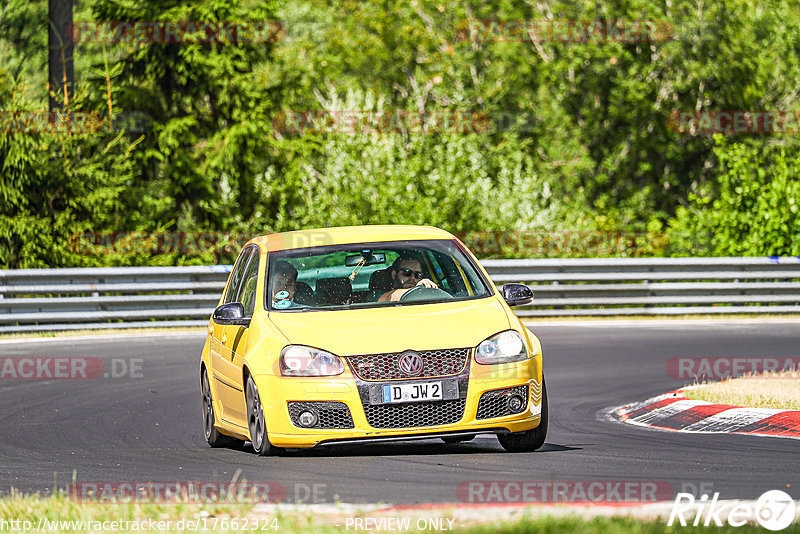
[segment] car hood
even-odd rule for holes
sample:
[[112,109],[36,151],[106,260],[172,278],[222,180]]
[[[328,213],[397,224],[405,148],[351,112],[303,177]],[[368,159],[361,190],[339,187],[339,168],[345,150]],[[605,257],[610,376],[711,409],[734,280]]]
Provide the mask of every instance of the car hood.
[[487,337],[510,327],[509,318],[495,296],[468,301],[409,305],[348,310],[304,312],[270,312],[268,317],[292,344],[308,345],[340,355],[372,354],[404,351],[408,349],[423,350],[446,348],[459,348],[476,346]]

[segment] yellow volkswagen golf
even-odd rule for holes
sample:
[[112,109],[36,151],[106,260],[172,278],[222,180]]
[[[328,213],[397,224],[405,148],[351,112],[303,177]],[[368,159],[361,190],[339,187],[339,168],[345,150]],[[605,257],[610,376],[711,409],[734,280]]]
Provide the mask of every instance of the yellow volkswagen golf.
[[250,441],[258,454],[270,455],[284,448],[304,448],[332,444],[439,438],[448,443],[467,441],[479,434],[496,434],[502,447],[511,452],[538,450],[544,443],[547,427],[547,396],[543,374],[541,345],[509,308],[530,302],[534,296],[528,286],[507,283],[499,293],[474,256],[452,234],[436,228],[408,226],[363,226],[297,231],[254,238],[241,250],[219,303],[210,320],[199,368],[206,438],[211,447],[228,446],[236,440]]

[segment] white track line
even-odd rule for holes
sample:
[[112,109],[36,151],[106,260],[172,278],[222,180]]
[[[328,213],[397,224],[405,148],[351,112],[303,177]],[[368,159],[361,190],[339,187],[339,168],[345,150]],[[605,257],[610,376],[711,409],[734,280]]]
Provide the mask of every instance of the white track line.
[[75,341],[114,340],[129,337],[134,337],[138,338],[145,337],[173,337],[180,336],[184,337],[195,336],[204,336],[207,334],[206,329],[194,331],[178,331],[138,333],[134,331],[115,334],[93,335],[69,336],[40,337],[34,338],[28,338],[6,339],[0,340],[0,345],[24,343],[58,342]]

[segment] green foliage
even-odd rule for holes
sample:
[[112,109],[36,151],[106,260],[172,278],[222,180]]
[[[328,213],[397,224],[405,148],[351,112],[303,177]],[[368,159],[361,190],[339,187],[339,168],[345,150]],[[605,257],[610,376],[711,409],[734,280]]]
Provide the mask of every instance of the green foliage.
[[[298,139],[289,134],[285,142],[285,152],[296,155],[285,169],[284,179],[293,185],[291,199],[273,223],[276,230],[308,227],[390,223],[432,225],[458,231],[480,228],[508,228],[553,223],[551,185],[540,177],[534,161],[525,151],[525,142],[512,133],[489,135],[482,133],[436,133],[381,131],[377,124],[373,133],[338,133],[306,135]],[[343,98],[333,91],[320,100],[324,109],[333,114],[343,110],[366,110],[364,117],[376,117],[379,111],[393,112],[381,98],[352,91]],[[257,184],[259,190],[267,190],[267,183]]]
[[10,89],[15,80],[21,80],[28,85],[28,93],[35,93],[39,99],[45,99],[47,95],[47,74],[46,70],[47,60],[46,52],[48,44],[47,19],[47,1],[5,0],[0,8],[0,99],[4,90],[8,93],[4,97],[10,97]]
[[[78,232],[231,232],[241,235],[340,224],[401,223],[433,224],[461,234],[478,231],[526,231],[576,235],[633,236],[635,243],[623,250],[601,246],[611,254],[796,254],[796,140],[773,135],[739,136],[717,146],[710,136],[675,131],[669,116],[676,111],[800,109],[795,82],[800,78],[800,10],[789,0],[654,1],[646,0],[515,2],[508,0],[437,2],[228,0],[151,2],[144,0],[87,0],[76,4],[75,21],[282,21],[286,34],[276,43],[80,43],[75,49],[77,94],[71,111],[142,114],[152,119],[146,132],[74,134],[0,134],[0,266],[172,264],[230,261],[236,251],[97,254],[65,248],[65,239]],[[47,3],[43,0],[8,0],[0,10],[0,110],[43,110],[46,105]],[[506,118],[503,128],[477,133],[286,133],[276,126],[283,111],[337,112],[343,110],[376,113],[461,111]],[[479,38],[470,33],[470,20],[654,21],[673,30],[658,41],[497,39],[491,32]],[[580,249],[519,250],[514,255],[581,255]]]
[[[171,44],[155,42],[114,46],[114,61],[120,68],[119,74],[112,82],[121,108],[142,112],[153,119],[152,128],[133,155],[137,166],[137,182],[131,192],[129,212],[138,212],[134,225],[155,221],[175,223],[177,230],[195,230],[199,228],[224,228],[241,217],[249,220],[256,199],[250,193],[255,175],[264,172],[269,146],[265,128],[269,125],[268,111],[273,106],[269,92],[262,89],[263,68],[270,56],[272,43],[183,43]],[[140,20],[149,21],[267,21],[276,19],[272,2],[247,3],[243,1],[217,0],[199,3],[188,0],[159,4],[145,1],[111,2],[98,0],[92,3],[92,16],[98,21]],[[95,78],[89,82],[95,89],[92,94],[104,94],[105,79]],[[218,190],[223,182],[230,191],[230,203],[222,202]]]
[[[123,135],[102,130],[73,132],[47,129],[43,131],[13,131],[8,125],[0,133],[0,264],[13,268],[27,268],[57,266],[80,266],[97,264],[98,260],[75,253],[70,244],[74,234],[94,228],[113,225],[121,215],[119,198],[122,192],[132,180],[133,172],[129,152],[135,144],[125,140]],[[28,120],[36,110],[20,95],[1,103],[5,111],[21,120]]]
[[787,154],[786,148],[781,146],[757,147],[744,143],[728,142],[718,135],[715,151],[719,164],[720,173],[716,184],[718,191],[704,190],[696,194],[691,194],[689,207],[679,207],[669,229],[676,253],[690,253],[697,249],[698,241],[710,256],[800,256],[800,153]]
[[[670,113],[681,110],[791,109],[798,104],[794,81],[800,76],[800,14],[792,2],[774,1],[766,8],[750,0],[727,0],[706,5],[686,0],[666,4],[644,0],[622,0],[601,3],[550,2],[527,6],[507,1],[392,4],[369,2],[345,2],[319,9],[319,2],[297,2],[285,8],[294,40],[276,50],[276,60],[295,76],[282,101],[295,109],[314,109],[312,91],[333,83],[340,89],[368,89],[380,95],[389,107],[428,109],[447,107],[527,115],[521,147],[537,167],[535,182],[551,184],[552,221],[560,230],[647,231],[651,223],[663,224],[697,186],[714,181],[716,174],[712,137],[670,131]],[[464,32],[467,20],[602,20],[653,21],[667,28],[656,42],[601,40],[585,42],[498,40],[489,31],[483,39],[471,39]],[[527,228],[532,221],[518,219],[512,228]],[[756,143],[771,143],[766,137]]]

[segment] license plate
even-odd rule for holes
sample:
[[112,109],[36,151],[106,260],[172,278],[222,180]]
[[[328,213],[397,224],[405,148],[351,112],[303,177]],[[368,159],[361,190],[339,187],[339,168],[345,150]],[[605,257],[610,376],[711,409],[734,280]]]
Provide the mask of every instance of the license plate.
[[443,400],[442,382],[426,382],[428,383],[406,384],[386,384],[382,386],[383,403],[393,403],[414,402],[430,400]]

